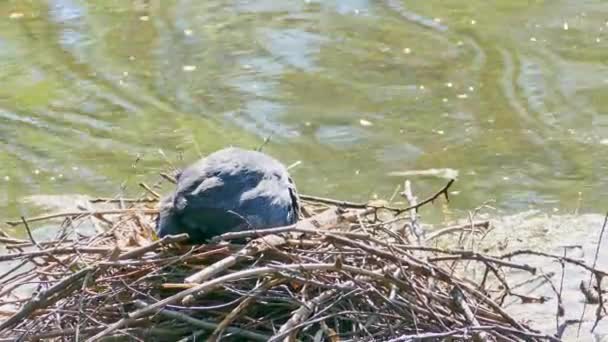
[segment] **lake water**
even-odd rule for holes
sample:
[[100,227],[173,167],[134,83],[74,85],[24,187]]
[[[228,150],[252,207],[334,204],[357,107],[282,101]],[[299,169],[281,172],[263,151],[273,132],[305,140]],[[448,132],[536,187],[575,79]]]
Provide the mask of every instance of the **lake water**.
[[[404,179],[391,172],[449,168],[460,172],[449,203],[426,212],[430,221],[456,217],[492,198],[501,212],[511,213],[535,207],[549,212],[604,211],[608,202],[608,96],[608,6],[604,1],[456,0],[400,1],[396,0],[256,1],[111,1],[53,0],[45,1],[2,1],[0,10],[0,218],[34,214],[38,210],[20,200],[34,194],[136,195],[141,192],[138,182],[155,183],[159,171],[186,164],[195,158],[227,145],[255,148],[270,136],[264,150],[288,164],[301,161],[292,171],[301,192],[358,201],[390,196]],[[445,184],[444,178],[413,176],[414,191],[423,198]]]

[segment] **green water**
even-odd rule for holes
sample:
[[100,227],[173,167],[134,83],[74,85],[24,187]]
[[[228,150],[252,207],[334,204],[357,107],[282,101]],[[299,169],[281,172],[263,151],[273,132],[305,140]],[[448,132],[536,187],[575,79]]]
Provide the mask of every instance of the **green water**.
[[[138,182],[154,183],[169,164],[183,165],[198,156],[227,145],[255,148],[271,135],[264,150],[288,164],[301,161],[292,171],[301,192],[354,200],[390,196],[403,177],[388,176],[390,172],[450,167],[460,172],[449,206],[430,211],[428,215],[441,220],[447,212],[456,215],[494,198],[500,211],[514,212],[531,207],[560,212],[605,210],[608,205],[608,97],[604,97],[608,86],[608,6],[604,1],[442,0],[410,1],[387,0],[279,1],[153,1],[18,0],[0,2],[0,218],[36,214],[36,209],[21,203],[23,197],[35,194],[135,195],[141,192]],[[416,192],[423,198],[446,181],[430,177],[412,177]]]

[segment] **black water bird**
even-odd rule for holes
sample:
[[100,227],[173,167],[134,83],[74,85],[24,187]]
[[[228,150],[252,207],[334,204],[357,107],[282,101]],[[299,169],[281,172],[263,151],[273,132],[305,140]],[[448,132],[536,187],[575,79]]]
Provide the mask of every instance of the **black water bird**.
[[278,227],[292,224],[297,221],[299,213],[299,200],[295,185],[288,173],[287,168],[277,160],[263,153],[237,148],[226,148],[213,153],[184,169],[177,177],[177,186],[175,192],[167,196],[161,201],[160,214],[157,220],[157,233],[159,237],[188,233],[192,244],[202,243],[215,236],[232,231]]

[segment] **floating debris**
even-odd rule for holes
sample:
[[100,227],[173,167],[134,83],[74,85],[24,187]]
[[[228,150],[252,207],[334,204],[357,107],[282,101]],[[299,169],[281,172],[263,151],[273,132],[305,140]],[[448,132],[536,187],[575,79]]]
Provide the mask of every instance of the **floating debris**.
[[369,121],[364,119],[360,119],[359,122],[361,126],[372,126],[373,124],[373,123]]
[[12,12],[9,16],[10,19],[19,19],[23,17],[25,15],[21,12]]
[[448,179],[456,179],[459,173],[458,170],[453,169],[449,168],[432,168],[434,169],[420,170],[398,171],[391,172],[387,174],[390,176],[397,176],[401,177],[414,176],[431,176]]

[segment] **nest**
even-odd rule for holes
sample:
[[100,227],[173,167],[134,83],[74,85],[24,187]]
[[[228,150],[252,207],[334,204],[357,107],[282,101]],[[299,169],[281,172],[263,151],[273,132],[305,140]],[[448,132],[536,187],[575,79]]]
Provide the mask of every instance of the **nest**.
[[[481,222],[442,229],[423,237],[416,213],[417,208],[446,193],[448,185],[433,197],[409,208],[391,208],[387,203],[359,204],[304,196],[303,218],[293,226],[225,234],[206,245],[187,245],[185,235],[156,238],[153,229],[158,203],[155,198],[129,200],[103,199],[95,201],[90,211],[56,214],[16,221],[30,231],[29,224],[48,219],[63,219],[57,238],[49,242],[2,237],[9,253],[0,256],[8,271],[1,274],[0,340],[106,340],[119,338],[152,341],[182,340],[321,341],[406,341],[423,339],[440,340],[558,340],[553,336],[536,331],[504,311],[500,304],[511,293],[501,285],[491,287],[491,276],[499,277],[503,268],[529,269],[522,265],[461,249],[428,247],[431,240],[444,234],[482,234],[489,223]],[[461,264],[476,260],[485,271],[479,279],[468,278],[461,270]],[[84,232],[78,228],[86,221],[94,223],[95,232]],[[94,208],[100,203],[106,204],[103,210]],[[108,202],[116,207],[107,209]]]

